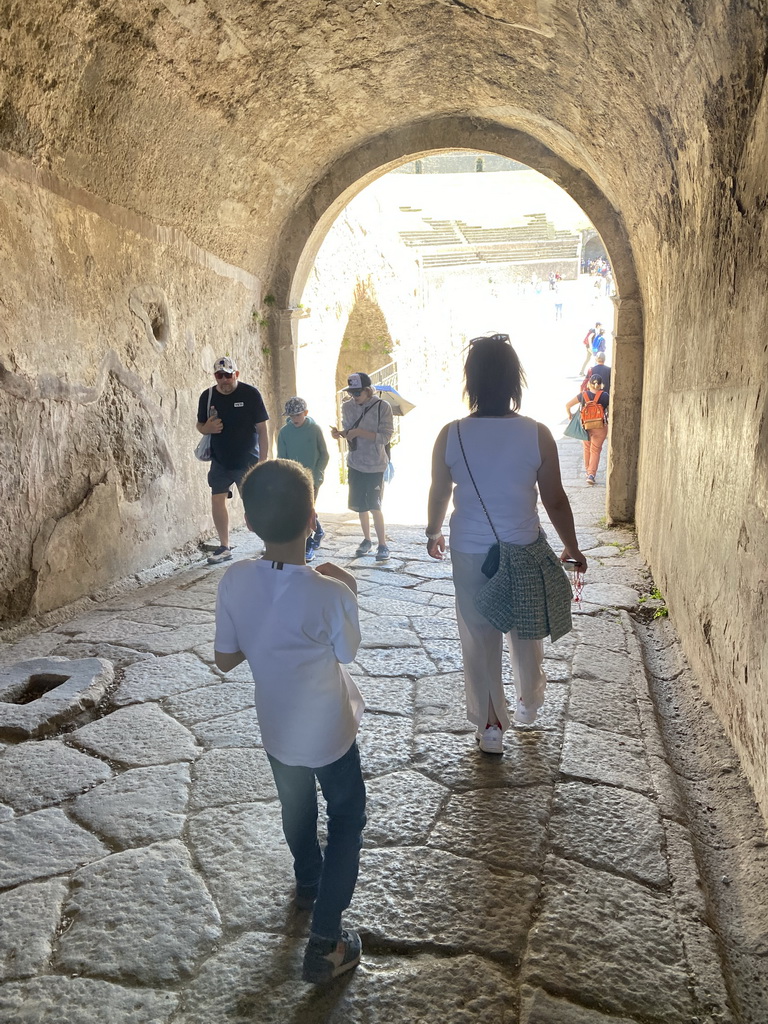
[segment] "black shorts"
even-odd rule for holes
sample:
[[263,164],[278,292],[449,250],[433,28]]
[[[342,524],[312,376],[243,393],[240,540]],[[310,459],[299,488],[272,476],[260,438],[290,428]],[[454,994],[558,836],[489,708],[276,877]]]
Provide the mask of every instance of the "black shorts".
[[349,494],[348,507],[352,510],[357,512],[376,511],[381,509],[383,493],[383,472],[362,472],[349,467],[348,472]]
[[215,460],[211,460],[208,476],[208,483],[213,494],[227,493],[231,498],[231,489],[234,484],[239,488],[243,479],[252,466],[258,464],[255,458],[244,466],[233,468],[224,467]]

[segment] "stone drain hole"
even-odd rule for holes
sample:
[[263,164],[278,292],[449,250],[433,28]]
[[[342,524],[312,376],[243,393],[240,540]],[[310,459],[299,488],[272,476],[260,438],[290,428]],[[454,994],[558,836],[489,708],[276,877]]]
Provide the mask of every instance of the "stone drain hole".
[[29,704],[37,700],[66,682],[72,677],[68,675],[47,673],[30,675],[25,683],[12,689],[0,698],[3,702],[21,705]]

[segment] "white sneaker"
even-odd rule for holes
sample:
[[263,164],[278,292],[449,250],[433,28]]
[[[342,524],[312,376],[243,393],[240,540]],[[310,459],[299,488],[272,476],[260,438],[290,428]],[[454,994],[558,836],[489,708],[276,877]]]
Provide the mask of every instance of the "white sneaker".
[[513,722],[519,725],[533,725],[537,718],[539,708],[529,708],[521,702],[523,701],[518,700],[515,712],[513,716]]
[[493,725],[487,727],[483,732],[479,740],[479,746],[481,751],[492,754],[503,754],[503,732],[499,725]]

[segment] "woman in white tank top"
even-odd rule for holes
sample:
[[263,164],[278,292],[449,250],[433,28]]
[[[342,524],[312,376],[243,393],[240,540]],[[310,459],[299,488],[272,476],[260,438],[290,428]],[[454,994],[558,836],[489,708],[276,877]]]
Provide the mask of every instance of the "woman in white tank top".
[[[503,733],[510,725],[502,679],[502,635],[475,608],[474,597],[488,581],[481,569],[489,549],[498,539],[517,545],[531,545],[539,539],[541,529],[537,512],[538,494],[564,547],[560,560],[574,560],[583,573],[588,565],[577,543],[570,504],[562,486],[556,444],[547,427],[518,414],[525,378],[517,356],[506,334],[472,339],[465,365],[465,390],[471,411],[468,417],[444,426],[434,446],[427,526],[428,554],[442,560],[446,546],[441,527],[452,495],[454,504],[450,525],[450,544],[459,633],[462,646],[468,719],[476,726],[476,736],[484,753],[503,753]],[[517,693],[517,706],[512,720],[521,725],[532,725],[544,701],[543,640],[520,638],[514,628],[506,634]]]

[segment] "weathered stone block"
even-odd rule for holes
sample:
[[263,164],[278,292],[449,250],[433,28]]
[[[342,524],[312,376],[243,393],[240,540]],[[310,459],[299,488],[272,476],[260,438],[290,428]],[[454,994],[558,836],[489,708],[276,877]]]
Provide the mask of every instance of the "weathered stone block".
[[191,975],[200,961],[211,952],[221,933],[219,914],[204,884],[193,867],[187,850],[180,842],[171,841],[113,855],[76,873],[74,891],[64,909],[74,920],[60,941],[57,963],[63,970],[100,976],[115,980],[138,980],[143,986],[176,982]]
[[[61,906],[68,889],[68,883],[62,879],[54,879],[44,882],[27,884],[0,895],[0,916],[4,924],[0,932],[0,981],[34,976],[36,972],[44,968],[50,959],[55,933],[59,923]],[[0,1007],[3,997],[0,993]]]
[[132,706],[120,709],[104,718],[89,724],[71,734],[71,741],[84,749],[93,751],[100,756],[127,766],[138,767],[194,760],[201,751],[191,734],[181,725],[154,705]]
[[100,841],[69,820],[60,809],[46,809],[25,815],[0,825],[0,888],[5,888],[22,883],[65,873],[106,855],[109,851]]
[[22,744],[6,749],[0,756],[0,797],[21,813],[37,810],[60,802],[110,778],[113,774],[109,766],[102,761],[72,749],[59,740]]
[[190,776],[189,766],[185,764],[133,769],[110,781],[105,782],[76,799],[73,804],[72,813],[87,828],[125,848],[178,837],[184,826]]

